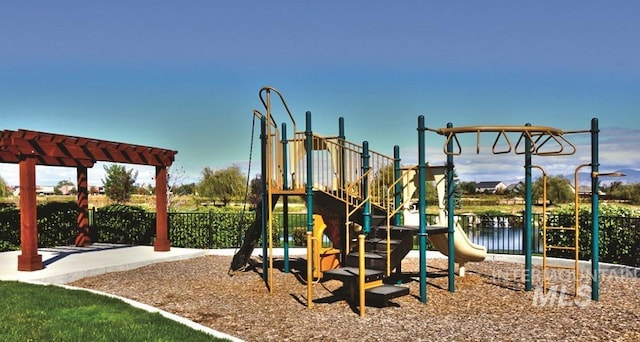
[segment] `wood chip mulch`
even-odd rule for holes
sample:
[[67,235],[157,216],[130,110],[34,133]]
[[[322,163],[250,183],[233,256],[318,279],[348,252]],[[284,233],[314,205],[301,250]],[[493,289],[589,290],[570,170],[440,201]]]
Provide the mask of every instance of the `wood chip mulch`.
[[307,309],[304,262],[294,262],[292,272],[286,274],[277,268],[282,263],[277,261],[273,276],[273,294],[269,293],[261,274],[260,260],[253,260],[253,267],[233,276],[227,274],[231,256],[207,256],[186,260],[155,264],[129,271],[110,273],[78,280],[69,285],[107,292],[148,304],[189,319],[219,331],[250,341],[302,341],[307,340],[340,341],[370,340],[409,341],[456,340],[462,341],[499,340],[567,340],[594,341],[607,340],[640,341],[640,279],[621,276],[600,275],[600,302],[590,301],[590,279],[588,274],[581,275],[578,297],[574,296],[573,271],[556,271],[551,273],[550,294],[542,298],[540,269],[534,269],[534,291],[524,292],[524,265],[501,262],[486,262],[467,264],[467,275],[455,278],[456,290],[453,294],[447,290],[446,259],[429,260],[426,305],[419,301],[418,260],[405,258],[402,268],[406,275],[404,285],[410,287],[410,295],[394,299],[391,306],[383,308],[367,307],[365,317],[359,317],[357,305],[348,303],[340,282],[333,280],[314,285],[314,308]]

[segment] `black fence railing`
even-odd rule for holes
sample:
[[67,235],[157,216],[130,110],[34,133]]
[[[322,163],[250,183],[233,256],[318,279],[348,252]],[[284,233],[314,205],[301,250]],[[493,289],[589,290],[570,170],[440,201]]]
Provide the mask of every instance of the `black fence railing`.
[[[208,212],[168,213],[169,235],[172,246],[190,248],[236,248],[240,246],[246,230],[255,220],[255,212],[236,213]],[[93,241],[139,245],[152,245],[155,237],[156,213],[141,211],[115,211],[91,210],[89,218]],[[524,227],[522,216],[485,216],[463,215],[457,218],[472,243],[487,247],[489,253],[510,254],[523,254]],[[640,266],[640,217],[616,217],[600,216],[600,261]],[[38,240],[40,248],[72,244],[76,233],[77,209],[52,207],[38,216]],[[19,211],[15,210],[0,211],[0,251],[19,249],[20,243]],[[306,243],[306,213],[288,214],[288,239],[290,247],[304,247]],[[589,260],[591,242],[590,215],[580,215],[580,258]],[[542,215],[533,214],[533,224],[532,253],[542,253]],[[285,243],[283,213],[275,213],[273,224],[273,245],[281,248]],[[571,245],[575,236],[569,231],[554,231],[549,233],[547,242],[556,245]],[[573,215],[547,215],[547,225],[573,227],[575,219]],[[571,258],[570,252],[553,250],[548,255]],[[435,221],[435,216],[429,215],[427,221],[432,225]]]

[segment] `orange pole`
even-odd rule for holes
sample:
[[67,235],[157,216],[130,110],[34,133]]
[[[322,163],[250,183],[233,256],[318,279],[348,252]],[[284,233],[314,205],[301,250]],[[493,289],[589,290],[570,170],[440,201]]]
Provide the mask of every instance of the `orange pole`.
[[168,238],[167,190],[167,168],[164,166],[156,166],[156,239],[154,243],[154,251],[170,251],[170,242]]
[[20,196],[19,202],[20,208],[21,236],[21,255],[18,256],[18,271],[33,271],[43,269],[42,256],[38,254],[37,227],[36,185],[36,172],[35,174],[36,159],[32,157],[24,157],[19,162]]
[[313,272],[313,242],[312,231],[307,231],[307,290],[307,308],[312,310],[313,304]]

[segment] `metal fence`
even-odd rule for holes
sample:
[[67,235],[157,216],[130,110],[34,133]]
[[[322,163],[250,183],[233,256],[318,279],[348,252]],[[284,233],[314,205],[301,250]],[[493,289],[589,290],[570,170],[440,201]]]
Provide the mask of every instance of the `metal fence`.
[[[251,225],[255,219],[255,212],[235,213],[217,213],[213,212],[197,213],[175,213],[169,213],[169,236],[172,246],[178,247],[201,248],[236,248],[240,246],[243,240],[245,232]],[[289,247],[304,247],[306,243],[306,214],[289,214],[287,222]],[[273,213],[273,241],[274,247],[283,247],[285,240],[284,234],[285,230],[285,221],[283,213]]]
[[[487,248],[488,253],[505,254],[524,254],[524,248],[525,244],[524,223],[521,216],[509,215],[511,216],[471,216],[461,217],[460,221],[470,241]],[[541,223],[537,224],[543,218],[539,215],[534,215],[533,219],[532,244],[532,253],[542,253],[542,238]]]
[[[191,248],[236,248],[240,246],[246,230],[254,222],[255,212],[235,213],[212,212],[168,213],[169,237],[172,246]],[[461,215],[457,218],[471,242],[485,246],[490,253],[509,254],[523,254],[524,224],[521,215],[503,216],[487,216]],[[146,212],[121,212],[90,210],[90,226],[94,241],[143,245],[152,245],[155,237],[156,213]],[[600,243],[601,261],[636,265],[640,265],[640,217],[618,217],[600,216]],[[38,215],[39,247],[47,247],[71,244],[76,232],[76,211],[68,208],[52,208],[47,215]],[[0,251],[15,249],[19,248],[20,234],[19,211],[15,210],[0,211]],[[288,233],[286,239],[291,247],[304,247],[306,243],[306,214],[302,213],[288,214]],[[584,259],[590,258],[591,231],[590,226],[590,215],[579,216],[581,228],[580,241],[581,248],[580,257]],[[274,213],[273,230],[273,242],[275,247],[283,247],[285,240],[285,220],[282,213]],[[542,215],[533,214],[533,222],[532,253],[542,253]],[[548,224],[555,225],[574,226],[574,215],[547,215]],[[572,239],[564,235],[552,235],[547,239]],[[435,221],[435,216],[428,215],[427,220],[432,225]]]

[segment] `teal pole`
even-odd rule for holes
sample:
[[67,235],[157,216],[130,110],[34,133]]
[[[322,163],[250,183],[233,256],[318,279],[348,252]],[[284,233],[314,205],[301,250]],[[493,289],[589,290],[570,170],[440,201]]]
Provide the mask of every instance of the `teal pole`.
[[[288,196],[284,194],[283,199],[283,238],[284,260],[284,273],[289,273],[289,231],[288,208]],[[283,174],[283,191],[288,189],[288,146],[287,136],[286,123],[282,123],[282,134],[283,162],[282,160],[283,168],[282,172]]]
[[[401,170],[400,147],[396,144],[394,147],[394,181],[398,181],[401,176]],[[403,200],[402,195],[402,184],[399,182],[395,184],[394,191],[394,209],[398,210],[398,206],[400,206]],[[398,226],[401,225],[401,212],[397,212],[394,216],[394,224]]]
[[261,165],[262,181],[261,188],[262,192],[261,209],[262,218],[261,222],[262,232],[262,247],[263,269],[263,278],[265,282],[268,282],[268,275],[266,263],[267,255],[268,251],[267,246],[267,222],[270,218],[270,214],[268,208],[268,183],[269,181],[267,173],[267,146],[269,138],[267,134],[267,121],[264,115],[261,119]]
[[[363,199],[365,202],[363,208],[363,230],[365,235],[368,235],[370,231],[371,207],[369,198],[369,175],[363,177]],[[367,141],[363,141],[362,162],[362,169],[363,175],[370,169],[369,161],[370,163],[369,145]]]
[[418,157],[419,181],[419,233],[418,231],[419,243],[420,283],[420,299],[422,303],[427,303],[427,295],[426,280],[427,276],[426,269],[427,265],[426,252],[426,242],[427,238],[426,227],[426,188],[425,184],[426,178],[425,145],[425,133],[424,116],[420,115],[418,118],[418,147],[419,153]]
[[311,112],[307,110],[306,115],[305,143],[306,155],[306,185],[305,190],[307,206],[307,228],[308,232],[313,232],[313,172],[312,168],[313,164],[312,162],[313,148],[313,136],[311,126]]
[[[532,287],[532,209],[532,143],[529,137],[525,137],[525,199],[524,226],[523,238],[524,240],[525,264],[525,291],[531,291]],[[532,126],[528,122],[525,126]]]
[[[394,147],[394,182],[401,178],[401,169],[400,148],[397,144]],[[393,207],[396,211],[402,203],[402,183],[396,182],[394,188],[394,205]],[[397,211],[394,217],[393,224],[399,227],[402,223],[401,218],[402,211]],[[399,285],[402,281],[400,276],[402,272],[401,262],[396,268],[396,273],[398,276],[397,282]]]
[[591,233],[592,237],[591,251],[592,261],[591,265],[592,271],[592,300],[599,301],[599,206],[598,208],[599,196],[598,192],[599,186],[599,181],[598,177],[599,167],[599,127],[597,118],[593,118],[591,121],[591,157],[592,161],[591,165],[592,173],[591,183],[592,191],[592,229]]
[[[455,190],[454,177],[453,139],[449,139],[447,146],[447,196],[448,240],[448,288],[449,292],[455,292],[455,250],[454,246],[455,226],[454,218],[455,204],[454,202],[455,198],[454,194]],[[454,124],[448,123],[446,128],[452,128]]]

